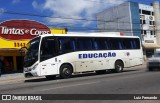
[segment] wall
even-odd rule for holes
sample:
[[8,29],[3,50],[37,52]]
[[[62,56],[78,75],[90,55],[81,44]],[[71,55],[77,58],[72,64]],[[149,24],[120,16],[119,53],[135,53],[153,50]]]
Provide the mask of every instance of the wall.
[[130,2],[130,6],[131,18],[132,22],[131,23],[134,37],[135,36],[139,36],[142,41],[141,29],[140,26],[140,18],[139,11],[139,7],[138,3]]
[[[122,4],[115,7],[114,7],[107,9],[104,11],[97,14],[97,20],[99,20],[97,24],[97,26],[99,30],[99,31],[114,32],[122,32],[126,35],[130,36],[134,34],[132,34],[131,19],[130,10],[129,6],[129,2],[126,2]],[[105,21],[106,22],[101,22],[101,21]]]

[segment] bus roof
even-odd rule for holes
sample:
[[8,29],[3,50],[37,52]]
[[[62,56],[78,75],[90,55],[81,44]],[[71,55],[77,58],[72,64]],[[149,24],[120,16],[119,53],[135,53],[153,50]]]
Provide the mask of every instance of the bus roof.
[[106,32],[102,33],[77,33],[63,34],[50,34],[40,35],[41,37],[52,36],[56,36],[69,37],[74,37],[72,36],[77,37],[118,37],[122,38],[120,37],[125,38],[140,38],[137,36],[121,36],[119,32],[111,32],[107,33],[109,32],[105,33]]

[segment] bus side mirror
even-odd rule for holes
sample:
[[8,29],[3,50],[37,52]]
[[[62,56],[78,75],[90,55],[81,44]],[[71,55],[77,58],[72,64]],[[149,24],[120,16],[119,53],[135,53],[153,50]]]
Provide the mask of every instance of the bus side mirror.
[[21,56],[24,56],[28,50],[28,48],[27,47],[23,47],[19,49],[19,54],[20,52]]

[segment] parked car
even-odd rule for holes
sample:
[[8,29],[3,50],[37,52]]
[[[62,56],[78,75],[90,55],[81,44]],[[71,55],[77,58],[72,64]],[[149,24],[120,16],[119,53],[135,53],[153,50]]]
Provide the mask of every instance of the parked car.
[[158,70],[160,70],[160,51],[156,51],[154,54],[153,56],[152,54],[152,57],[148,59],[147,66],[149,71]]

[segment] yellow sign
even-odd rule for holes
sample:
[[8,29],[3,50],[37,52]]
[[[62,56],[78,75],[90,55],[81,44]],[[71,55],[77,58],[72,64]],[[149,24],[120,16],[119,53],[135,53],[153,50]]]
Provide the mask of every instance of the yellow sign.
[[20,48],[26,46],[29,41],[30,40],[14,40],[16,41],[12,40],[7,40],[0,38],[0,48]]
[[55,28],[50,28],[51,34],[66,34],[67,33],[67,29]]

